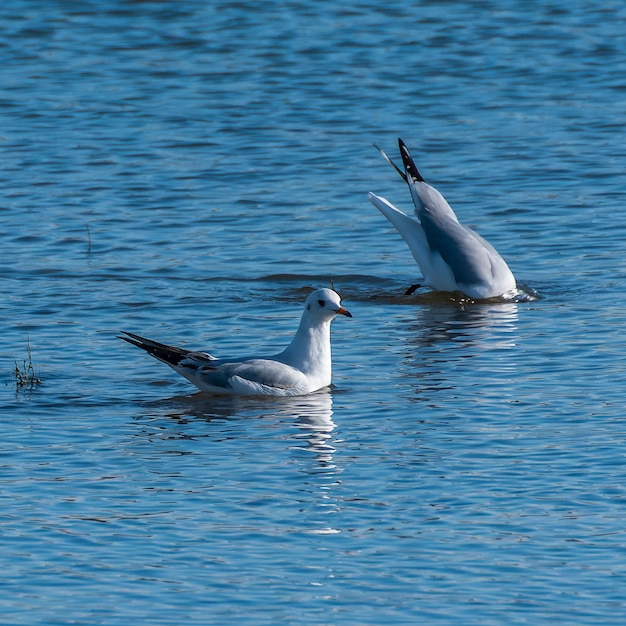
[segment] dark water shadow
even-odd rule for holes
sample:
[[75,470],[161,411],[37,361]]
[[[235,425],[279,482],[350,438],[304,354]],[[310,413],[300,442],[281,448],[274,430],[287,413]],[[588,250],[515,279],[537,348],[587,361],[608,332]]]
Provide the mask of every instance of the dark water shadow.
[[408,305],[448,305],[453,307],[492,304],[506,304],[522,302],[531,302],[541,299],[540,294],[526,283],[520,283],[517,290],[505,296],[481,300],[472,299],[460,292],[440,292],[421,287],[410,294],[406,293],[411,284],[399,279],[360,274],[314,275],[292,274],[275,274],[244,280],[246,282],[262,286],[262,290],[275,293],[277,283],[281,285],[283,290],[278,299],[284,301],[300,301],[314,289],[325,286],[333,288],[344,297],[353,301],[366,302],[374,301],[385,304]]
[[470,306],[499,305],[508,305],[512,303],[534,302],[542,297],[531,288],[522,284],[519,289],[506,296],[480,300],[473,299],[460,292],[446,292],[434,291],[421,287],[408,295],[407,290],[408,285],[402,284],[396,281],[385,281],[371,283],[377,287],[373,288],[370,284],[356,284],[354,291],[350,292],[350,298],[366,302],[371,301],[392,305],[419,306],[446,306],[454,308],[464,308]]

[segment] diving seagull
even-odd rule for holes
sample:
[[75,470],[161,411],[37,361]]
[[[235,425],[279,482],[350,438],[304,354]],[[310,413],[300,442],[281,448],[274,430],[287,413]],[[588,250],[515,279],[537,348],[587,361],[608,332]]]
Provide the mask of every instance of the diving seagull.
[[379,148],[375,146],[408,184],[415,207],[416,220],[402,212],[384,198],[370,192],[368,198],[395,227],[408,245],[419,267],[424,279],[423,285],[438,291],[461,292],[472,299],[488,299],[506,295],[516,290],[516,280],[505,261],[490,243],[468,227],[461,224],[449,204],[437,189],[427,184],[417,169],[406,145],[399,138],[399,146],[404,168],[404,172]]
[[196,352],[163,344],[126,331],[120,338],[144,350],[152,356],[165,363],[201,390],[215,394],[238,395],[294,396],[309,394],[330,385],[332,368],[331,355],[330,324],[336,315],[352,317],[351,313],[341,306],[340,296],[333,290],[325,288],[316,290],[308,296],[298,330],[287,348],[276,356],[220,359],[203,352]]

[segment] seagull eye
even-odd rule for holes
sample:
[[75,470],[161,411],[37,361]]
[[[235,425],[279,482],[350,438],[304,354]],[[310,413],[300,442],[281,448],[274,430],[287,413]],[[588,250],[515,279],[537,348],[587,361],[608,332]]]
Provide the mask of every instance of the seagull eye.
[[325,301],[321,299],[319,301],[318,299],[318,304],[320,307],[324,307],[325,305]]

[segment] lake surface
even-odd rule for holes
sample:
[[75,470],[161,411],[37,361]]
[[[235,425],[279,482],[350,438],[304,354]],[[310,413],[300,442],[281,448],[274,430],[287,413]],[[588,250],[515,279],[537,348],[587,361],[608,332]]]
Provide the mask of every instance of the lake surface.
[[[3,334],[0,340],[1,396],[0,623],[5,624],[356,624],[623,624],[626,618],[626,315],[623,299],[626,263],[624,116],[626,112],[626,6],[622,1],[474,2],[150,2],[9,2],[0,7],[0,201]],[[534,301],[508,304],[467,304],[424,292],[402,296],[420,276],[406,245],[366,198],[372,190],[410,212],[409,192],[371,143],[396,156],[397,136],[405,139],[424,177],[442,191],[462,219],[496,245]],[[334,388],[303,398],[212,398],[201,394],[165,366],[115,338],[120,329],[222,356],[280,351],[291,338],[310,288],[329,286],[332,279],[354,317],[333,323]],[[18,389],[12,370],[28,359],[28,344],[41,385]]]

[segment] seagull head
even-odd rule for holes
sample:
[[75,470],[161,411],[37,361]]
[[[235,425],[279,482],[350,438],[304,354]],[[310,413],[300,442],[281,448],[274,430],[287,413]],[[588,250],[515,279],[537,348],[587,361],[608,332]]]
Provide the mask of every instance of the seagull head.
[[312,318],[323,320],[331,320],[337,315],[343,315],[347,317],[352,317],[352,314],[346,309],[341,306],[341,300],[339,295],[332,289],[324,288],[312,292],[307,299],[305,305],[305,310]]

